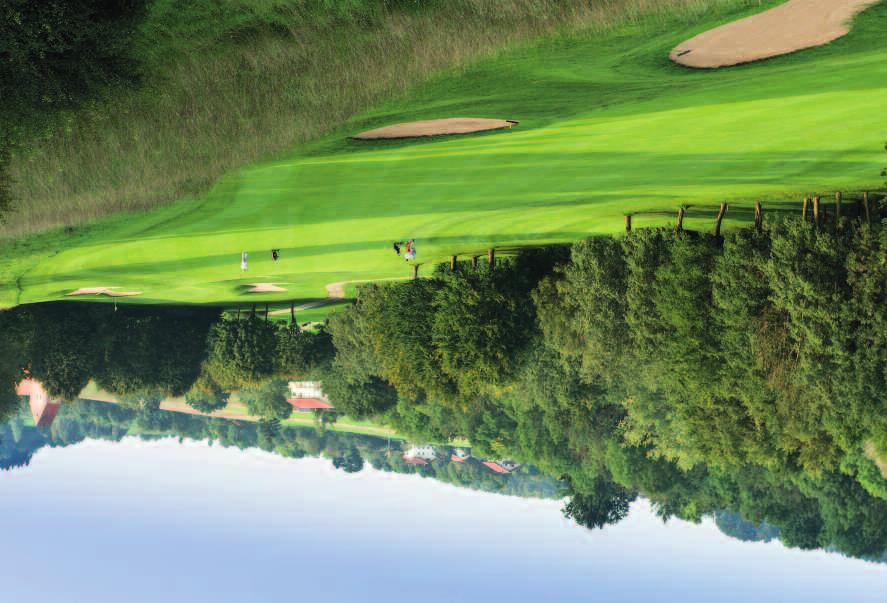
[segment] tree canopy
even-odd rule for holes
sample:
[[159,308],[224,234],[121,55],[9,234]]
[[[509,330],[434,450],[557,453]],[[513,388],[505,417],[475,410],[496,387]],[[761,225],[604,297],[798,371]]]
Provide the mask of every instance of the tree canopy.
[[[9,388],[27,369],[57,396],[73,398],[91,377],[122,394],[142,426],[160,430],[166,420],[155,411],[160,396],[185,391],[188,403],[205,413],[221,406],[234,388],[251,413],[262,418],[249,444],[293,455],[315,453],[320,445],[308,437],[297,446],[286,440],[280,421],[290,416],[287,379],[318,378],[339,413],[385,422],[415,440],[443,442],[465,437],[478,457],[528,463],[569,486],[565,515],[592,529],[622,520],[636,495],[648,498],[659,515],[695,521],[730,509],[753,527],[765,525],[787,545],[804,548],[831,547],[855,556],[874,557],[887,549],[887,418],[887,228],[846,217],[823,225],[791,219],[717,236],[664,229],[639,230],[618,238],[596,238],[576,243],[566,256],[562,249],[525,251],[476,269],[465,263],[439,267],[429,279],[362,286],[355,304],[332,315],[327,328],[310,333],[250,316],[242,320],[211,313],[177,317],[167,310],[106,312],[107,307],[39,306],[0,313],[0,374]],[[474,469],[430,464],[419,469],[380,455],[371,464],[466,480]],[[345,445],[328,450],[336,468],[357,472],[364,457]],[[755,531],[731,519],[729,530]],[[197,343],[176,341],[181,332]]]

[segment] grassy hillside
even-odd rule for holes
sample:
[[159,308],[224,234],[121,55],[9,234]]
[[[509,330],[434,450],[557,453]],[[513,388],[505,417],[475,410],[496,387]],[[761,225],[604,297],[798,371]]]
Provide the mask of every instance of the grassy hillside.
[[[472,66],[440,75],[395,101],[376,107],[326,136],[278,158],[228,174],[205,195],[141,215],[118,218],[68,234],[44,235],[6,247],[0,270],[0,302],[8,304],[51,299],[79,286],[118,286],[145,291],[139,301],[220,302],[249,299],[242,285],[259,281],[285,282],[289,291],[268,299],[307,299],[325,296],[324,285],[335,281],[408,276],[410,270],[390,249],[391,240],[415,237],[421,262],[439,261],[454,253],[481,252],[493,244],[502,247],[568,240],[621,230],[625,213],[635,213],[637,227],[671,221],[678,205],[689,206],[687,227],[708,228],[719,201],[731,201],[727,224],[749,220],[752,201],[762,197],[770,210],[785,209],[805,193],[881,187],[887,131],[880,116],[887,105],[887,5],[882,3],[859,16],[850,35],[828,46],[756,64],[718,71],[691,71],[667,61],[668,49],[691,35],[744,14],[745,8],[726,8],[686,25],[685,15],[637,20],[609,31],[566,34],[497,54]],[[521,125],[507,132],[419,142],[357,143],[346,136],[370,127],[406,120],[459,115],[518,119]],[[239,271],[240,251],[250,250],[253,261],[246,276]],[[269,249],[282,248],[282,261],[272,264]]]
[[122,211],[149,208],[204,191],[224,173],[312,139],[383,99],[404,91],[441,68],[458,66],[518,41],[532,39],[561,26],[602,27],[666,10],[690,18],[712,4],[749,4],[750,0],[620,0],[616,1],[554,0],[201,0],[194,2],[153,0],[132,42],[130,52],[140,66],[141,82],[138,86],[118,86],[85,108],[60,116],[56,127],[44,127],[14,155],[10,169],[18,210],[0,230],[0,237],[25,234],[60,225],[75,225]]

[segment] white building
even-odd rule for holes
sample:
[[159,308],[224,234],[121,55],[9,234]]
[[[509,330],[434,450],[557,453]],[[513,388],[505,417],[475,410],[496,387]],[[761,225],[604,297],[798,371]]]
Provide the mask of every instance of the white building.
[[518,468],[520,464],[510,460],[504,460],[497,463],[509,472],[512,472]]
[[317,399],[328,401],[322,390],[322,382],[318,381],[289,381],[289,387],[292,398]]
[[408,449],[403,455],[404,459],[419,459],[427,461],[434,461],[437,457],[437,453],[433,446],[429,445],[422,446],[414,446]]
[[470,452],[463,448],[456,448],[454,451],[452,456],[454,460],[458,462],[462,462],[470,458],[471,456]]

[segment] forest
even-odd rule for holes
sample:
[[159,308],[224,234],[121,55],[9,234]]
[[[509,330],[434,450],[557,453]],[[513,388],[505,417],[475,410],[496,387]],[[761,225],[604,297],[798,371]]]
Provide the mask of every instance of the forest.
[[650,499],[663,519],[675,516],[694,521],[725,511],[739,513],[745,521],[772,526],[786,545],[807,548],[828,547],[854,556],[877,557],[887,549],[887,428],[884,409],[887,373],[887,232],[879,222],[879,200],[873,197],[868,211],[823,212],[814,219],[782,218],[719,236],[676,228],[637,229],[620,237],[594,237],[572,245],[521,249],[490,262],[459,261],[438,266],[427,279],[361,286],[355,304],[333,314],[317,332],[300,331],[297,322],[278,323],[249,312],[244,316],[209,308],[159,308],[80,304],[24,306],[1,314],[4,382],[12,385],[25,369],[56,396],[73,400],[90,379],[129,400],[131,409],[145,409],[166,396],[184,394],[193,407],[207,411],[224,405],[227,391],[244,390],[251,410],[265,419],[254,429],[268,440],[281,432],[277,421],[290,413],[279,385],[288,378],[318,378],[339,413],[385,423],[414,440],[440,442],[466,437],[478,455],[530,463],[567,486],[566,515],[591,528],[621,520],[637,495]]
[[270,431],[266,424],[199,416],[161,410],[150,406],[136,408],[81,399],[62,408],[49,430],[28,425],[30,417],[24,404],[0,429],[0,470],[11,470],[28,465],[34,453],[44,447],[65,447],[89,439],[119,442],[125,437],[137,437],[143,440],[174,438],[208,442],[213,445],[243,449],[255,448],[288,458],[325,457],[336,468],[349,473],[360,472],[367,464],[377,470],[400,473],[412,473],[461,487],[513,496],[545,498],[557,497],[561,488],[559,483],[526,464],[509,475],[495,474],[473,458],[456,464],[447,455],[421,466],[404,463],[401,442],[378,437],[330,431],[322,428],[286,427]]
[[575,495],[567,512],[586,524],[601,525],[637,493],[653,501],[662,515],[694,519],[726,508],[740,512],[746,520],[778,526],[783,543],[804,548],[833,547],[853,555],[878,555],[887,548],[887,506],[885,400],[887,369],[887,232],[871,216],[878,208],[870,199],[853,220],[834,206],[811,219],[785,218],[718,236],[669,228],[635,230],[620,238],[597,237],[563,248],[526,249],[491,266],[466,263],[438,267],[433,279],[362,287],[356,305],[329,319],[336,354],[327,380],[336,384],[337,405],[343,412],[380,417],[405,433],[420,433],[431,440],[466,436],[478,449],[531,462],[569,482]]
[[52,397],[74,402],[90,381],[133,406],[156,405],[165,397],[184,396],[194,408],[204,413],[226,406],[228,392],[237,388],[253,413],[268,419],[285,419],[291,409],[281,388],[287,380],[315,373],[322,362],[333,354],[329,336],[322,328],[319,332],[303,332],[295,322],[279,323],[258,317],[254,311],[241,319],[237,315],[223,316],[221,309],[208,307],[149,307],[78,303],[51,303],[22,307],[0,314],[0,376],[0,400],[14,404],[14,385],[23,377],[23,370],[41,383]]

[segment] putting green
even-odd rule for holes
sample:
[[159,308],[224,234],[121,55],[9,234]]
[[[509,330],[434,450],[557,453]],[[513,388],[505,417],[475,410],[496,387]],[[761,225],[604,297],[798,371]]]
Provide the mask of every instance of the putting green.
[[[884,109],[887,105],[887,6],[883,2],[857,17],[851,34],[829,45],[758,63],[708,73],[672,65],[667,54],[678,42],[743,14],[722,15],[688,26],[662,19],[606,34],[564,36],[502,53],[459,73],[444,74],[406,96],[343,125],[340,131],[280,158],[229,174],[206,195],[146,214],[117,218],[74,233],[39,236],[2,250],[0,305],[56,299],[79,287],[104,286],[144,292],[126,303],[178,302],[219,303],[293,299],[300,303],[325,296],[327,283],[409,276],[412,268],[391,250],[391,241],[415,238],[420,263],[442,261],[454,254],[483,253],[491,245],[501,248],[561,241],[622,230],[624,213],[635,213],[635,227],[671,222],[679,205],[689,206],[686,228],[710,228],[720,201],[731,201],[725,226],[749,222],[754,199],[763,198],[766,211],[796,208],[799,196],[819,191],[878,189],[886,163]],[[347,135],[387,124],[460,115],[487,117],[509,116],[520,121],[520,128],[486,134],[422,141],[350,141]],[[287,292],[247,295],[244,284],[273,281]],[[240,273],[240,253],[250,251],[249,272]],[[281,261],[273,263],[270,249],[281,248]]]

